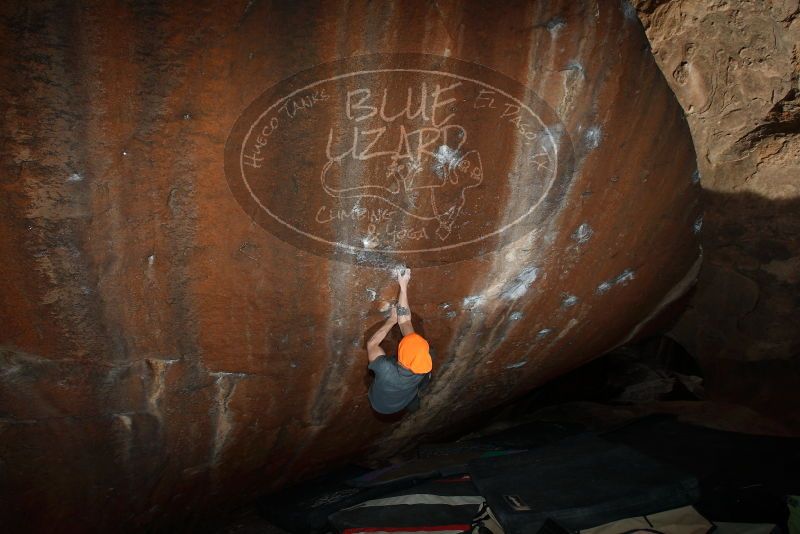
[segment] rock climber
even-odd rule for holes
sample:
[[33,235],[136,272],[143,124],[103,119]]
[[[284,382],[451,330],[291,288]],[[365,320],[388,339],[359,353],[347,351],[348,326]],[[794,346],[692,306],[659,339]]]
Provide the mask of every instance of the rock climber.
[[[396,306],[391,305],[389,318],[371,337],[367,343],[368,361],[368,368],[374,372],[375,379],[370,388],[368,396],[374,411],[383,414],[397,413],[405,408],[407,412],[413,412],[419,409],[419,391],[426,386],[430,379],[432,367],[429,345],[425,339],[414,331],[408,300],[407,289],[411,274],[410,269],[398,270],[399,293]],[[403,335],[398,347],[396,358],[387,356],[380,344],[395,324],[398,324]]]

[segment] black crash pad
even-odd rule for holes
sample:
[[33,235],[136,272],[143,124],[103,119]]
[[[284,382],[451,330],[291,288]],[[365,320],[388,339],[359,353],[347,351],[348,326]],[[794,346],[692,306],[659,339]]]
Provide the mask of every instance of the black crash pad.
[[618,444],[590,435],[585,435],[567,439],[527,452],[512,455],[474,460],[469,465],[469,471],[477,488],[484,497],[508,534],[537,533],[548,518],[570,530],[579,530],[622,518],[647,514],[691,504],[698,496],[698,481],[692,476],[660,463],[624,445]]

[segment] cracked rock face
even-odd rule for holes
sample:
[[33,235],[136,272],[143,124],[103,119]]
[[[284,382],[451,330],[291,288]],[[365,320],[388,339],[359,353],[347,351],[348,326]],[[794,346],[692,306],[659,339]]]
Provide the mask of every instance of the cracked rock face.
[[[641,24],[628,3],[599,1],[462,2],[415,0],[341,3],[233,1],[207,3],[4,3],[0,10],[2,216],[0,232],[0,498],[8,531],[52,531],[54,523],[79,531],[200,530],[215,513],[355,456],[386,457],[422,438],[469,424],[471,418],[603,353],[636,334],[694,282],[699,264],[700,187],[688,124],[651,54]],[[409,296],[416,322],[436,353],[433,381],[418,413],[392,419],[376,417],[368,405],[365,340],[396,293],[393,270],[402,265],[414,266]]]
[[711,395],[748,404],[799,427],[797,384],[800,379],[800,214],[800,6],[797,0],[768,2],[752,1],[638,0],[634,2],[644,25],[658,64],[686,112],[697,151],[706,210],[701,224],[705,263],[692,304],[675,330],[675,336],[700,357],[707,371]]

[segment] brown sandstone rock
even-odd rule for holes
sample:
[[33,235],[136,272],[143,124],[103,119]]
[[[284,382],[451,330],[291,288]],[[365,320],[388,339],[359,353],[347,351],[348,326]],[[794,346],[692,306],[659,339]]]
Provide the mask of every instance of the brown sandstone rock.
[[[693,348],[710,373],[710,393],[782,416],[800,430],[800,396],[796,384],[800,379],[800,200],[800,3],[796,0],[767,2],[751,1],[638,0],[634,2],[645,26],[656,59],[687,114],[695,143],[706,201],[702,232],[706,266],[690,309],[676,328],[676,337]],[[756,394],[746,385],[755,374],[765,380],[763,387],[773,391]],[[776,373],[770,380],[764,372],[767,368]],[[733,360],[754,362],[749,371],[747,365]]]
[[[0,222],[0,418],[4,526],[35,531],[197,530],[211,514],[361,453],[384,457],[422,437],[469,423],[470,417],[591,359],[634,335],[643,321],[680,296],[695,278],[700,259],[694,225],[699,215],[699,187],[691,181],[696,161],[683,113],[658,70],[635,12],[620,2],[472,2],[269,3],[233,0],[220,3],[4,3],[0,11],[3,218]],[[381,309],[395,296],[392,268],[413,264],[412,308],[437,355],[434,380],[419,412],[398,420],[378,419],[368,406],[364,333],[382,320]],[[424,112],[390,113],[405,106],[408,88],[413,102],[425,93]]]

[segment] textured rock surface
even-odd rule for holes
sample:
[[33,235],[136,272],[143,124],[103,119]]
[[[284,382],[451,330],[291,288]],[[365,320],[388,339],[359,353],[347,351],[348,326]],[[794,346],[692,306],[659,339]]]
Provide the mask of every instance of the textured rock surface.
[[638,0],[634,3],[645,26],[656,59],[687,114],[695,143],[706,202],[702,231],[705,260],[695,297],[674,334],[703,361],[710,395],[748,404],[794,424],[800,430],[800,399],[796,384],[800,382],[800,203],[800,6],[797,0],[763,1]]
[[[242,2],[198,4],[120,3],[3,3],[1,15],[2,187],[0,345],[0,451],[4,526],[12,530],[111,531],[142,528],[198,530],[206,516],[356,454],[387,455],[416,439],[468,421],[472,415],[515,396],[608,350],[639,331],[639,324],[692,284],[698,262],[699,185],[691,183],[696,161],[684,116],[651,56],[639,20],[627,3],[566,1],[508,3],[499,11],[492,3],[416,2],[334,4]],[[434,379],[422,410],[401,420],[377,419],[368,406],[364,336],[393,295],[391,265],[426,263],[409,252],[390,253],[382,240],[346,261],[331,259],[340,244],[349,245],[362,220],[344,215],[332,222],[337,243],[331,251],[312,249],[268,226],[236,185],[241,176],[226,174],[226,140],[243,111],[273,86],[294,89],[306,77],[341,72],[323,64],[365,53],[432,53],[431,67],[452,68],[445,56],[479,65],[460,67],[530,103],[540,96],[542,128],[560,140],[547,150],[550,164],[565,157],[559,196],[545,194],[527,234],[508,234],[452,264],[444,258],[414,271],[410,300],[437,355]],[[481,211],[466,197],[463,214],[434,209],[444,246],[471,233],[475,225],[491,226],[535,195],[535,154],[526,159],[522,127],[499,107],[493,124],[478,112],[478,97],[451,106],[481,150],[485,170]],[[296,197],[327,165],[318,134],[352,128],[341,88],[286,114],[307,129],[278,128],[282,157],[270,152],[275,172],[262,174],[257,196],[275,201],[289,215],[317,213],[323,196]],[[354,156],[332,180],[339,192],[369,168]],[[446,167],[433,167],[453,182],[466,167],[445,158]],[[392,85],[400,77],[374,82],[375,95]],[[342,214],[359,213],[354,204],[341,203]],[[349,68],[375,64],[358,58]],[[440,146],[431,156],[452,154]]]

